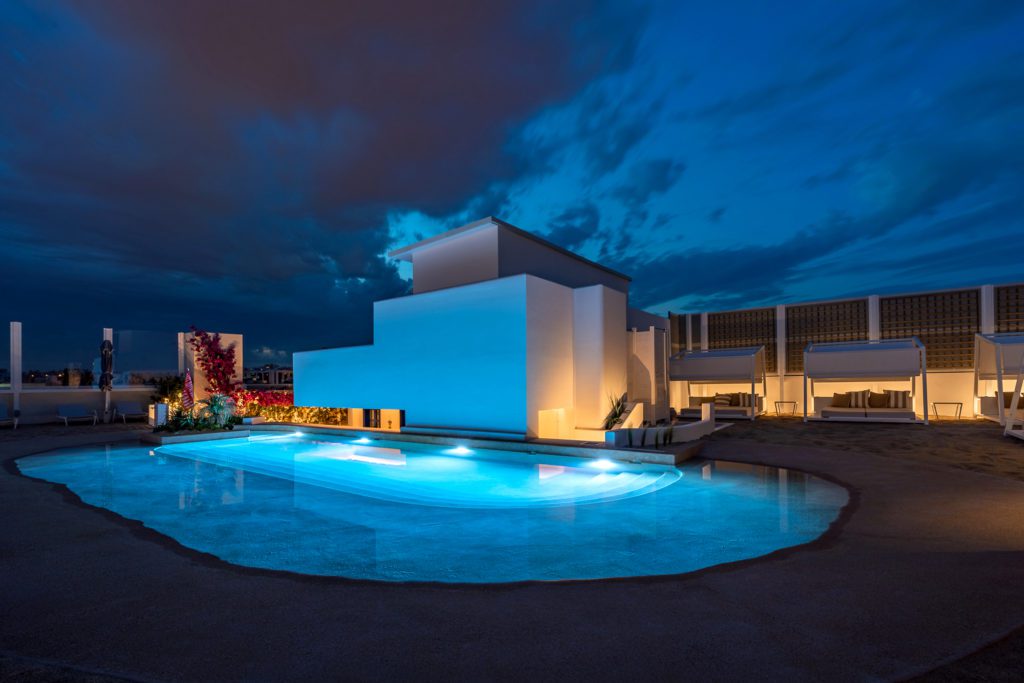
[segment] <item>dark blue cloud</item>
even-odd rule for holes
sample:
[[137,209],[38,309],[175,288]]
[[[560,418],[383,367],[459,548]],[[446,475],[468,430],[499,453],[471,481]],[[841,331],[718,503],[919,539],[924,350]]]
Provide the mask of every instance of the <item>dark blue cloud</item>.
[[5,3],[0,13],[0,250],[0,289],[22,294],[2,303],[3,316],[50,329],[65,325],[182,329],[190,324],[245,333],[261,354],[366,340],[371,335],[370,302],[408,292],[407,275],[383,256],[390,247],[493,213],[634,275],[634,303],[660,309],[744,306],[878,291],[1022,279],[1021,270],[998,245],[1024,240],[1024,214],[1013,203],[1024,195],[1024,5],[992,0],[954,4],[916,2],[796,3],[783,12],[765,3],[637,5],[610,1],[358,5],[319,0],[298,4],[188,1],[173,3]]

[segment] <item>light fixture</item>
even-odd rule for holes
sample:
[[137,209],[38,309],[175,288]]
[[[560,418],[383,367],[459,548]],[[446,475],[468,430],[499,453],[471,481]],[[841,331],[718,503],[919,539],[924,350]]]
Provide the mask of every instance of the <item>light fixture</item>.
[[446,453],[453,455],[469,455],[474,452],[472,450],[462,445],[459,445],[446,451]]
[[612,469],[616,467],[616,463],[609,459],[605,458],[601,458],[588,463],[588,465],[595,468],[604,470],[608,470]]
[[360,444],[368,444],[371,442],[369,438],[363,437],[359,437],[361,438],[355,439],[353,443]]

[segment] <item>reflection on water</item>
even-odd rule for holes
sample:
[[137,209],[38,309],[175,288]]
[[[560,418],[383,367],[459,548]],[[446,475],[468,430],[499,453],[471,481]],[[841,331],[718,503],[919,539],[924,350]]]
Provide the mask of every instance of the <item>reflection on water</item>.
[[694,461],[677,468],[615,463],[611,469],[595,468],[589,460],[489,451],[449,456],[429,446],[380,442],[357,444],[340,439],[295,438],[270,440],[234,440],[181,448],[105,447],[67,450],[19,459],[18,466],[28,475],[65,483],[88,503],[103,506],[173,537],[185,545],[244,565],[359,578],[477,582],[667,574],[753,557],[814,539],[826,529],[847,499],[844,489],[802,473],[719,461]]

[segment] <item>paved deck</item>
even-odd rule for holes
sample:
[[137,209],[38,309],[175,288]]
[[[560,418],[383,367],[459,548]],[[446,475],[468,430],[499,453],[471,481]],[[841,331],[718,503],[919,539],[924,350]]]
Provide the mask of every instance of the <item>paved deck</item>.
[[[704,456],[788,466],[825,474],[855,487],[857,507],[830,539],[764,559],[681,577],[583,583],[463,588],[376,584],[293,577],[236,568],[179,547],[136,524],[81,505],[52,485],[22,477],[6,467],[0,476],[0,650],[31,671],[35,660],[132,678],[155,680],[221,680],[354,678],[372,680],[560,679],[829,680],[902,679],[963,656],[1024,625],[1024,482],[859,453],[764,445],[734,439],[709,442]],[[128,430],[29,433],[0,440],[0,460],[72,443],[134,437]]]

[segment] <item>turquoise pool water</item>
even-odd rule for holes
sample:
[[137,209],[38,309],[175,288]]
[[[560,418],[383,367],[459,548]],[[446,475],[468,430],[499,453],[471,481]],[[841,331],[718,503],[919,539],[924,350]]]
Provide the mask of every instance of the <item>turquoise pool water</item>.
[[188,546],[240,565],[313,574],[393,581],[488,582],[601,578],[679,573],[758,556],[821,536],[848,500],[844,489],[819,478],[787,470],[714,461],[695,461],[678,468],[404,442],[284,433],[223,441],[165,446],[115,445],[60,450],[22,458],[16,464],[25,475],[65,484],[86,502],[135,520]]

